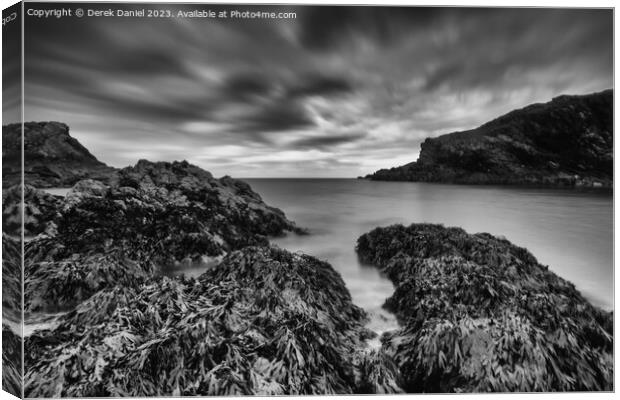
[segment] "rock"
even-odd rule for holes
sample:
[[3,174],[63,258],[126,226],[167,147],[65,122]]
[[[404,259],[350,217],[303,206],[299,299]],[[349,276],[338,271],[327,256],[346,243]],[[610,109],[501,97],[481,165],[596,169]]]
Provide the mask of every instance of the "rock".
[[21,337],[22,327],[22,272],[21,241],[10,236],[3,232],[2,239],[2,389],[18,397],[22,395],[22,346],[23,342]]
[[423,141],[418,161],[399,167],[380,170],[366,177],[373,180],[439,182],[469,184],[505,184],[578,187],[611,187],[613,183],[613,90],[581,96],[560,96],[545,104],[536,104],[511,112],[475,129],[452,133]]
[[267,206],[248,184],[227,177],[222,183],[205,171],[188,163],[151,163],[142,159],[135,167],[126,168],[119,172],[118,184],[109,186],[94,180],[79,181],[64,198],[57,198],[31,188],[29,198],[48,200],[45,217],[40,220],[36,233],[47,232],[26,243],[26,306],[29,311],[66,309],[74,306],[98,291],[113,285],[126,274],[128,280],[138,282],[144,271],[163,273],[183,262],[208,258],[216,259],[234,250],[253,245],[268,245],[268,236],[300,231],[280,210]]
[[195,190],[206,186],[210,187],[209,182],[214,180],[212,174],[185,161],[169,163],[170,162],[152,162],[142,159],[135,166],[122,169],[120,175],[120,181],[119,186],[124,186],[137,187],[141,185],[150,184],[161,187],[184,187],[190,190]]
[[[26,184],[39,188],[52,187],[68,187],[83,179],[89,178],[107,182],[114,177],[115,169],[99,161],[84,147],[74,138],[69,135],[69,129],[67,125],[57,122],[26,122],[24,126],[24,179]],[[3,189],[21,183],[21,143],[22,135],[21,124],[3,125]]]
[[17,335],[7,326],[3,324],[2,327],[2,389],[18,397],[22,396],[23,381],[22,376],[22,346],[23,342],[21,338]]
[[297,255],[273,248],[249,247],[229,254],[217,268],[207,272],[197,280],[157,278],[134,288],[119,286],[99,292],[63,318],[56,330],[38,332],[27,338],[26,375],[26,396],[31,397],[152,396],[321,394],[363,392],[370,373],[383,385],[377,389],[390,393],[399,389],[393,381],[394,372],[385,370],[386,364],[364,354],[365,313],[353,304],[343,281],[330,265],[308,256]]
[[[23,189],[24,203],[24,234],[26,237],[35,236],[51,228],[50,224],[56,216],[59,205],[61,201],[56,197],[39,190],[27,184]],[[7,189],[3,189],[3,231],[8,233],[13,236],[19,236],[21,233],[21,211],[20,207],[22,194],[22,189],[21,185],[16,185]]]
[[3,321],[12,321],[16,326],[20,324],[22,317],[22,274],[21,251],[21,240],[12,238],[3,232],[2,239],[2,309]]
[[75,254],[71,257],[60,261],[46,261],[27,264],[25,278],[25,302],[24,309],[28,312],[44,311],[49,312],[56,312],[71,309],[84,300],[103,289],[117,285],[128,287],[137,286],[153,274],[155,267],[147,261],[141,264],[128,258],[123,254],[117,251],[109,251],[105,253],[85,254]]
[[384,352],[393,357],[399,368],[404,388],[407,392],[566,391],[608,391],[613,389],[613,315],[592,306],[571,284],[539,264],[527,250],[487,234],[470,235],[461,229],[425,224],[414,224],[408,227],[397,225],[373,230],[358,239],[357,250],[361,259],[379,267],[396,285],[395,293],[385,303],[396,315],[404,327],[382,337]]
[[86,179],[78,182],[70,190],[65,197],[64,205],[65,209],[75,205],[87,198],[103,199],[109,191],[109,187],[102,182],[90,179]]

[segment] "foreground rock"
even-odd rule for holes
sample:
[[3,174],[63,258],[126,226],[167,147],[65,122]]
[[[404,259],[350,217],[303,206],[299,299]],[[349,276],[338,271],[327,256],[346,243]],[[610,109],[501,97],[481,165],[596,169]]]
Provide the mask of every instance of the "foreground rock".
[[399,167],[381,170],[365,177],[374,180],[436,182],[475,184],[509,184],[559,186],[611,187],[613,183],[613,90],[582,96],[560,96],[545,104],[535,104],[509,113],[473,130],[452,133],[423,141],[418,161]]
[[[268,237],[289,232],[303,233],[280,210],[267,206],[248,184],[227,177],[217,180],[205,171],[185,162],[153,163],[143,160],[133,167],[122,169],[111,186],[91,179],[78,182],[64,198],[49,198],[30,187],[26,202],[39,211],[45,203],[46,212],[39,212],[28,230],[38,235],[26,243],[25,304],[27,313],[65,311],[47,330],[39,330],[25,338],[26,397],[148,396],[282,394],[373,393],[399,393],[398,374],[389,356],[368,349],[366,341],[373,334],[364,327],[368,317],[353,302],[339,274],[327,262],[269,247]],[[197,279],[163,277],[163,269],[178,262],[206,257],[224,258]]]
[[386,302],[386,307],[393,311],[404,327],[383,337],[383,348],[397,362],[406,392],[557,391],[584,391],[613,390],[613,315],[593,307],[573,286],[538,263],[529,252],[488,234],[471,235],[459,228],[445,228],[439,225],[415,224],[408,227],[398,225],[374,230],[358,238],[357,250],[361,259],[377,266],[395,283],[396,291]]
[[22,342],[21,337],[15,334],[11,328],[3,324],[2,329],[2,389],[16,396],[21,396],[22,394],[23,383],[22,374]]
[[255,395],[398,392],[393,373],[379,355],[366,352],[364,342],[369,333],[363,327],[365,313],[353,304],[341,278],[330,265],[308,256],[296,255],[274,248],[249,247],[228,255],[218,267],[205,273],[197,280],[156,278],[135,287],[119,285],[99,292],[63,318],[61,324],[53,331],[40,331],[26,339],[26,397],[157,396],[202,395]]
[[17,396],[22,395],[22,380],[21,376],[22,366],[22,341],[20,336],[22,319],[22,293],[21,242],[12,238],[3,231],[2,240],[2,388]]
[[138,165],[120,170],[118,183],[110,186],[94,180],[79,181],[65,197],[59,200],[27,186],[26,209],[38,209],[37,218],[29,218],[28,231],[39,235],[26,243],[26,310],[31,311],[44,310],[53,311],[70,307],[120,280],[127,280],[137,284],[157,271],[161,272],[179,263],[223,256],[230,251],[253,245],[268,245],[268,236],[282,235],[287,232],[304,232],[287,219],[281,210],[267,206],[249,185],[231,178],[215,179],[207,172],[186,162],[160,163],[140,161]]
[[[25,183],[37,187],[64,187],[71,186],[81,179],[89,178],[104,181],[111,180],[115,173],[115,169],[99,161],[83,146],[74,138],[69,135],[69,127],[63,123],[55,122],[26,122],[24,126],[24,159],[25,166],[24,175]],[[22,137],[21,124],[3,125],[3,189],[21,183],[21,143]]]

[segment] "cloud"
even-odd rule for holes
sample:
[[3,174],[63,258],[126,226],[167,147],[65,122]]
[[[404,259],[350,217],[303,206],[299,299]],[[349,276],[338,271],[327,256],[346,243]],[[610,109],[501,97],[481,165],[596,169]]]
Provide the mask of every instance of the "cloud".
[[293,142],[292,145],[293,147],[304,148],[332,148],[338,145],[350,143],[353,143],[365,137],[367,135],[364,133],[359,133],[355,134],[349,135],[346,134],[311,137],[299,139]]
[[[297,12],[297,19],[275,20],[132,19],[128,18],[52,19],[27,18],[25,112],[27,120],[61,120],[71,126],[71,132],[101,160],[119,167],[134,163],[138,158],[189,159],[218,175],[251,176],[355,176],[414,160],[424,138],[478,126],[510,110],[566,93],[581,94],[613,87],[613,12],[605,9],[364,7],[334,6],[280,6],[234,6],[241,9]],[[4,103],[5,116],[16,110],[18,103]],[[231,9],[224,5],[211,5],[212,10]],[[193,10],[196,6],[178,4],[179,9]],[[37,7],[54,7],[40,2]],[[106,7],[92,3],[89,8]],[[139,6],[117,5],[128,9]]]
[[316,75],[314,76],[300,77],[301,82],[293,85],[288,91],[288,96],[292,98],[307,96],[328,96],[347,93],[353,90],[352,84],[347,80],[341,77],[335,77]]

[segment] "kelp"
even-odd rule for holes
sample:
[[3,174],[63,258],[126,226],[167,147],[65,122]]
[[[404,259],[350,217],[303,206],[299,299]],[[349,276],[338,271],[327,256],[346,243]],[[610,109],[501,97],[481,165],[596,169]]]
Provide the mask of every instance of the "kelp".
[[22,339],[7,326],[3,324],[2,329],[2,389],[18,397],[22,397]]
[[101,290],[63,317],[57,329],[37,332],[27,339],[26,397],[81,396],[228,395],[246,395],[356,393],[391,393],[400,390],[395,382],[395,371],[383,356],[367,354],[365,340],[370,334],[363,326],[366,314],[353,304],[341,278],[328,264],[304,255],[292,254],[276,248],[249,247],[228,255],[218,267],[195,279],[161,277],[152,279],[135,288],[120,286]]
[[21,256],[21,242],[3,233],[2,238],[2,310],[3,320],[8,319],[12,321],[20,321],[22,309],[22,279]]
[[396,285],[395,293],[386,301],[386,307],[395,312],[404,327],[382,337],[383,349],[392,356],[399,367],[404,389],[409,392],[547,391],[572,391],[613,390],[613,316],[593,306],[576,290],[573,284],[557,276],[542,265],[526,250],[488,234],[471,235],[460,229],[427,224],[414,224],[408,227],[397,225],[373,230],[358,239],[357,250],[362,261],[378,265]]
[[[37,189],[29,185],[23,186],[24,205],[23,212],[24,236],[31,236],[37,235],[49,228],[49,223],[55,218],[60,203],[60,199]],[[21,203],[22,199],[22,185],[16,185],[4,190],[3,191],[3,232],[16,236],[21,235],[22,223]]]
[[26,307],[28,311],[51,310],[70,308],[102,289],[119,284],[135,285],[147,275],[164,270],[180,262],[199,260],[203,257],[220,257],[230,251],[252,245],[268,245],[267,235],[283,234],[288,231],[301,232],[280,210],[267,206],[257,194],[246,184],[228,177],[216,180],[207,172],[186,162],[158,163],[141,161],[135,166],[120,170],[118,179],[110,185],[89,179],[78,182],[62,200],[29,187],[27,198],[37,200],[40,209],[37,230],[31,229],[37,236],[25,243],[26,293]]
[[106,253],[82,254],[60,261],[49,262],[45,261],[27,265],[25,277],[25,308],[26,312],[45,311],[50,312],[69,309],[103,289],[117,285],[122,285],[128,287],[136,286],[152,275],[155,268],[152,264],[145,262],[141,264],[126,258],[118,252],[110,251]]
[[22,397],[22,341],[19,335],[22,318],[22,279],[21,256],[21,241],[15,239],[3,232],[2,237],[2,359],[2,389],[16,396]]
[[[110,249],[120,250],[138,261],[147,260],[160,264],[171,263],[185,259],[196,259],[202,256],[219,256],[229,251],[252,245],[268,245],[267,236],[281,235],[288,231],[302,233],[300,229],[287,219],[282,211],[265,205],[259,196],[245,183],[226,177],[219,180],[212,178],[209,173],[185,162],[177,163],[153,163],[141,161],[134,167],[128,167],[119,172],[120,177],[116,185],[108,186],[97,181],[87,180],[78,182],[61,203],[56,205],[54,219],[55,230],[40,241],[33,241],[28,250],[38,257],[33,261],[59,261],[76,253],[104,252]],[[35,248],[42,244],[44,252]],[[45,252],[53,252],[53,256],[47,256]]]

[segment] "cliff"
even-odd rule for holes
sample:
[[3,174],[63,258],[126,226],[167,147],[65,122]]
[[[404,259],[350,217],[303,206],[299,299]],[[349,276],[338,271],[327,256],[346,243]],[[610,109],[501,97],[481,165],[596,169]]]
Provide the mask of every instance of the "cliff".
[[380,170],[365,177],[373,180],[436,182],[468,184],[511,184],[522,185],[611,187],[613,183],[613,90],[607,90],[599,93],[579,96],[560,96],[547,103],[531,105],[504,115],[475,129],[447,134],[436,138],[428,138],[422,143],[419,160],[403,166]]
[[[66,187],[71,186],[81,179],[91,178],[106,182],[114,175],[115,169],[101,162],[74,138],[69,133],[69,127],[63,123],[55,122],[26,122],[24,126],[24,173],[25,183],[37,187]],[[21,124],[11,124],[3,126],[2,132],[3,138],[2,160],[3,164],[3,188],[7,188],[20,182],[21,156]]]

